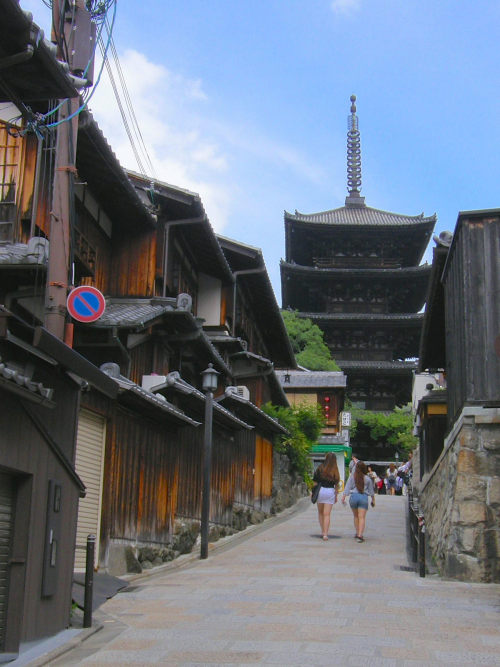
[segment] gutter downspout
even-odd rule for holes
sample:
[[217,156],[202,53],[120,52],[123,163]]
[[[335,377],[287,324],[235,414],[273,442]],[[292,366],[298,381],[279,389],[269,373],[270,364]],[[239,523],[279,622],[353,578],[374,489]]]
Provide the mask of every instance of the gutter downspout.
[[194,218],[182,219],[166,221],[165,226],[164,253],[164,262],[162,280],[163,278],[162,293],[162,297],[166,297],[166,291],[168,267],[169,240],[170,234],[170,228],[173,226],[196,223],[201,223],[206,220],[206,216],[200,216]]
[[238,276],[243,275],[247,275],[261,273],[266,271],[265,266],[254,269],[232,271],[234,277],[233,290],[233,300],[232,323],[232,334],[233,338],[236,337],[235,330],[236,332],[236,307],[237,285],[237,280]]
[[131,363],[131,358],[129,353],[127,349],[120,340],[118,335],[118,331],[117,327],[112,327],[112,333],[111,337],[113,342],[116,344],[120,351],[127,364],[126,373],[127,379],[130,375]]
[[38,203],[40,181],[41,165],[41,160],[43,144],[43,137],[39,136],[37,138],[38,143],[34,183],[33,200],[30,229],[30,238],[32,238],[35,234],[36,219],[38,214]]

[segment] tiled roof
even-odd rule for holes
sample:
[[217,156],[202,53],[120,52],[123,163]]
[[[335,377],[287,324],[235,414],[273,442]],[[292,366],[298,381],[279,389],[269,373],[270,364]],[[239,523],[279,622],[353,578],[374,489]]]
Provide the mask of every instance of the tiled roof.
[[338,365],[345,371],[354,370],[365,371],[373,370],[388,371],[415,370],[417,367],[417,362],[411,361],[406,362],[398,361],[368,361],[346,360],[342,360],[336,359]]
[[363,321],[365,320],[385,322],[410,321],[419,321],[424,319],[424,313],[393,313],[389,314],[367,313],[315,313],[301,312],[297,314],[303,318],[307,318],[313,320],[327,320],[331,321],[344,320]]
[[46,387],[40,382],[33,381],[30,375],[24,373],[18,368],[16,363],[5,360],[0,357],[0,385],[17,393],[24,397],[31,398],[37,402],[55,406],[51,400],[54,392],[52,388]]
[[167,298],[163,299],[106,299],[106,310],[99,320],[92,324],[93,327],[100,328],[118,326],[125,328],[136,327],[141,327],[160,317],[166,313],[176,310],[176,300]]
[[[342,387],[346,387],[346,375],[341,371],[295,371],[277,370],[276,374],[285,390],[288,388],[321,388]],[[284,380],[289,375],[289,382]]]
[[378,280],[381,276],[390,279],[399,278],[406,279],[421,276],[427,277],[431,271],[431,265],[425,264],[418,266],[395,268],[367,268],[363,267],[343,268],[331,267],[323,268],[312,266],[307,266],[281,260],[280,262],[282,269],[299,273],[312,274],[317,276],[321,275],[326,278],[343,276],[372,277]]
[[243,398],[232,391],[227,391],[222,397],[215,400],[219,406],[221,402],[225,402],[237,412],[240,412],[243,418],[251,422],[255,422],[262,427],[270,429],[274,432],[288,434],[287,429],[282,426],[279,422],[268,415],[250,401]]
[[0,265],[33,265],[38,267],[47,265],[48,261],[48,249],[49,243],[46,239],[42,238],[33,237],[28,244],[18,243],[6,243],[0,244]]
[[226,374],[231,375],[229,368],[220,354],[202,328],[201,323],[189,310],[177,305],[177,300],[173,298],[163,298],[155,297],[151,299],[131,298],[112,298],[106,299],[106,310],[100,319],[86,326],[98,328],[109,328],[118,327],[126,329],[144,329],[155,321],[167,316],[176,318],[175,325],[181,330],[176,335],[181,336],[185,333],[196,332],[199,343],[206,349],[218,368]]
[[416,216],[408,216],[376,209],[364,206],[345,206],[327,211],[310,214],[303,214],[297,211],[293,215],[285,210],[285,220],[290,220],[321,224],[355,225],[370,226],[394,226],[422,224],[429,223],[433,225],[436,221],[436,214],[425,218],[423,213]]
[[111,375],[112,379],[119,385],[122,396],[124,392],[129,392],[146,402],[152,407],[157,409],[165,413],[179,421],[194,426],[199,426],[200,422],[192,419],[181,410],[166,400],[163,396],[157,395],[152,392],[148,391],[121,375],[114,377]]

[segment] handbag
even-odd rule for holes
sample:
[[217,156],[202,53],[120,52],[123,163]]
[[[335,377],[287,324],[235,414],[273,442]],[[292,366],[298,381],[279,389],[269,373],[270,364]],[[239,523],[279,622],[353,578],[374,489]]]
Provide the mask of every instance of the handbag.
[[321,488],[321,482],[317,482],[315,486],[313,487],[311,497],[311,501],[314,505],[316,503],[319,495],[319,492]]

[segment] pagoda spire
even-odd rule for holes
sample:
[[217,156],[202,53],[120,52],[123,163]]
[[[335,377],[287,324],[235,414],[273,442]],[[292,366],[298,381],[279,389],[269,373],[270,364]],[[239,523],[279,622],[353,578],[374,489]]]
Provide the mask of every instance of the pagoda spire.
[[350,99],[351,103],[350,114],[348,118],[347,147],[347,179],[349,195],[346,197],[345,206],[365,206],[364,197],[360,196],[361,184],[361,158],[360,135],[358,122],[358,118],[356,114],[356,95],[351,95]]

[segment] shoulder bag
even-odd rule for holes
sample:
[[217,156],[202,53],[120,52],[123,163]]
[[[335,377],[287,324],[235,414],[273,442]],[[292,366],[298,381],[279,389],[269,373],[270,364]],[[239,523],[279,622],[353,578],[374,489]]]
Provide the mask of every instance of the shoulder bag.
[[311,501],[314,505],[316,503],[319,495],[319,492],[321,488],[321,482],[317,482],[315,486],[313,487],[311,497]]

